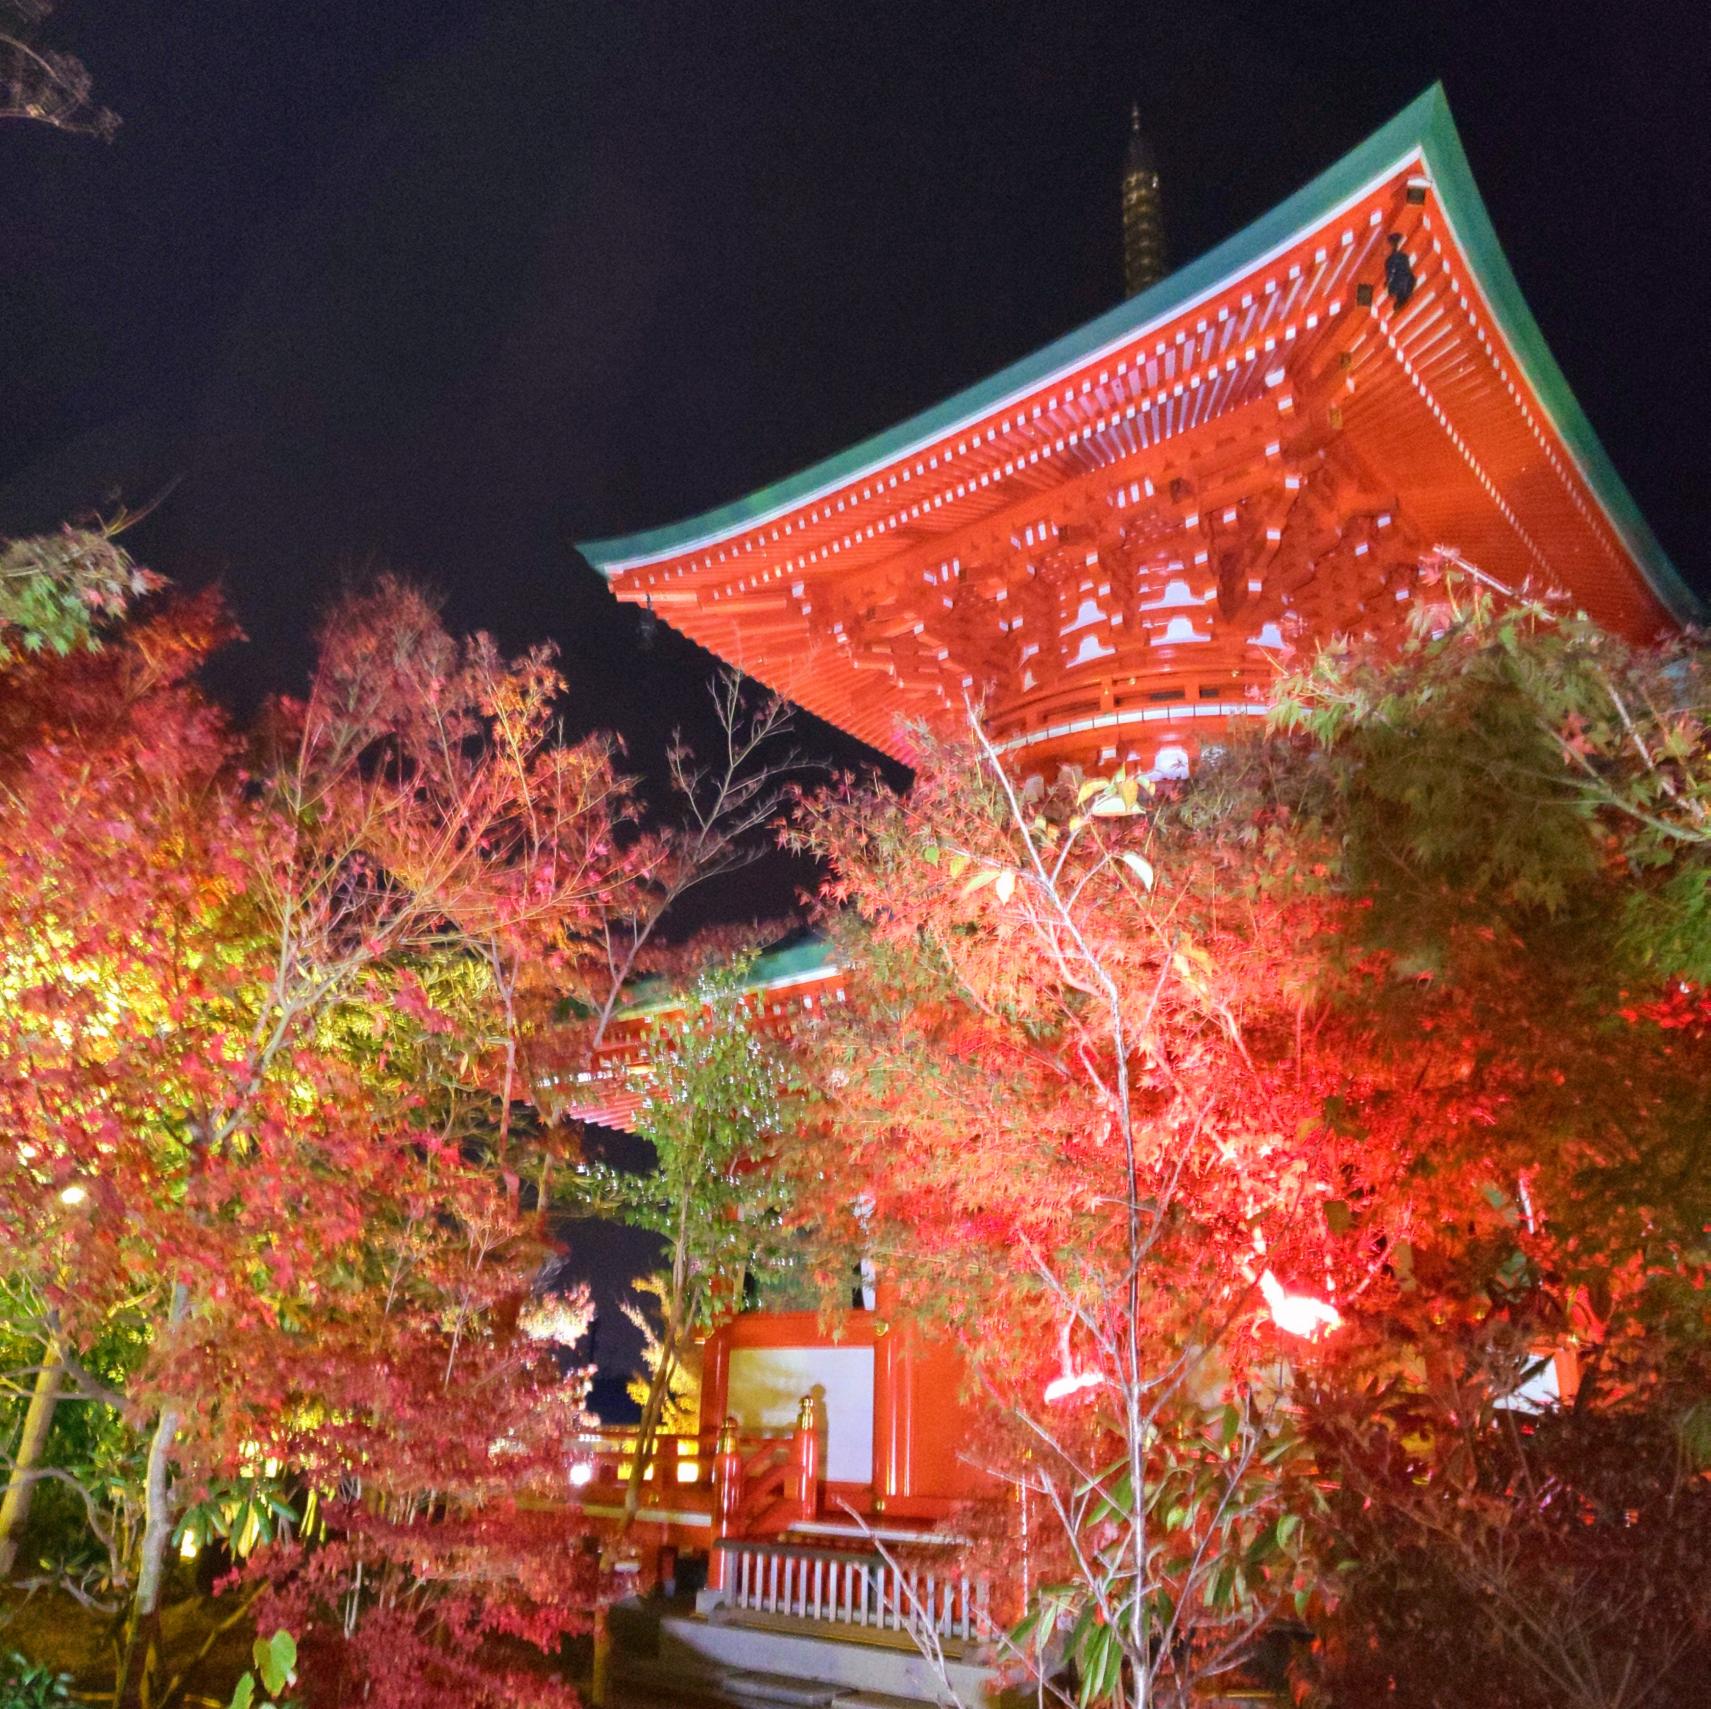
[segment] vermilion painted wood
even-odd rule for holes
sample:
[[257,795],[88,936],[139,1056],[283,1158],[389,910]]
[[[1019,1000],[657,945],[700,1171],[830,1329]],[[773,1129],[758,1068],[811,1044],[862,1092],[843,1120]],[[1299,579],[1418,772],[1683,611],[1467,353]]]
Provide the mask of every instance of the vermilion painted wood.
[[[946,729],[978,705],[1019,771],[1187,764],[1236,717],[1263,710],[1283,647],[1347,631],[1394,637],[1422,592],[1421,558],[1447,545],[1508,585],[1563,589],[1605,626],[1638,640],[1699,613],[1604,454],[1542,340],[1495,240],[1439,89],[1431,92],[1283,206],[1206,256],[992,380],[804,474],[686,524],[583,548],[624,600],[646,604],[711,651],[863,740],[907,762],[915,756],[910,722]],[[873,1487],[845,1493],[888,1515],[938,1515],[978,1487],[956,1456],[964,1431],[954,1354],[931,1345],[881,1301],[879,1312],[851,1314],[834,1334],[875,1348]],[[628,1126],[643,1095],[650,1009],[613,1026],[591,1074],[556,1088],[568,1113]],[[707,1344],[705,1416],[723,1417],[731,1346],[820,1347],[834,1339],[809,1313],[734,1317]],[[843,995],[839,968],[752,992],[754,1024],[788,1029]],[[1406,258],[1412,291],[1392,291],[1385,270],[1393,250]]]
[[[715,653],[864,740],[906,761],[914,752],[906,722],[956,723],[973,702],[1028,772],[1066,761],[1166,766],[1187,761],[1243,708],[1262,708],[1283,640],[1397,631],[1419,591],[1421,553],[1444,543],[1508,584],[1563,588],[1610,628],[1642,638],[1695,607],[1597,445],[1519,296],[1478,199],[1440,92],[1432,92],[1290,202],[1216,251],[992,381],[798,478],[680,527],[585,547],[623,599],[645,603]],[[1406,256],[1414,287],[1402,302],[1386,286],[1392,248]]]

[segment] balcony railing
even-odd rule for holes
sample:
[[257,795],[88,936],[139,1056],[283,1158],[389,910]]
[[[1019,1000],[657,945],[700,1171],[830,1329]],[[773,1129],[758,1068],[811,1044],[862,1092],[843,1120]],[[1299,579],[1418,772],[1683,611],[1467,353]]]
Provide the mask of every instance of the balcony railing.
[[[643,1478],[637,1516],[676,1522],[705,1514],[716,1538],[777,1535],[792,1524],[818,1518],[820,1502],[820,1441],[811,1400],[805,1396],[795,1430],[782,1434],[740,1431],[732,1418],[713,1434],[659,1436]],[[567,1474],[572,1499],[591,1513],[625,1500],[639,1447],[639,1431],[613,1430],[581,1435],[569,1441]]]
[[846,1552],[777,1542],[726,1538],[716,1544],[728,1601],[737,1610],[907,1634],[934,1632],[942,1639],[978,1640],[990,1631],[990,1584],[985,1576],[956,1571],[948,1560],[941,1568],[871,1553]]

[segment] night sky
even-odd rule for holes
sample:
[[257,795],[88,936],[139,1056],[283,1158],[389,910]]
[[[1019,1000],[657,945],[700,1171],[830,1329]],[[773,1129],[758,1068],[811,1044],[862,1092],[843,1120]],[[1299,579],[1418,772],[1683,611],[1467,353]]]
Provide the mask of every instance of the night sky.
[[[441,0],[62,0],[46,39],[82,56],[123,125],[112,145],[11,124],[0,138],[0,534],[171,490],[129,543],[145,562],[185,585],[222,579],[253,642],[223,664],[218,687],[240,705],[302,678],[312,617],[342,583],[379,564],[410,571],[444,591],[453,624],[562,644],[579,726],[616,728],[643,765],[675,724],[702,725],[708,657],[662,628],[650,652],[571,543],[674,520],[743,494],[892,424],[1092,317],[1120,295],[1118,177],[1131,99],[1159,156],[1170,259],[1186,261],[1292,192],[1440,77],[1521,289],[1619,470],[1686,578],[1706,590],[1710,440],[1702,357],[1711,140],[1704,107],[1705,25],[1692,5],[1296,4],[741,0]],[[772,867],[729,906],[787,904],[795,875]],[[847,764],[858,750],[808,723],[803,744]]]

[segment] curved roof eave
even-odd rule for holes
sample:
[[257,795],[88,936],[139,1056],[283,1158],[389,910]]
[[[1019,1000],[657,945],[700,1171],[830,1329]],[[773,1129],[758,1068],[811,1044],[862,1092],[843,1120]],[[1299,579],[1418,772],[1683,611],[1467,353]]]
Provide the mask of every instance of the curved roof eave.
[[[812,930],[765,949],[755,956],[734,989],[741,994],[776,991],[833,977],[844,969],[833,945]],[[641,1020],[656,1015],[681,1010],[685,1002],[684,992],[661,979],[664,989],[652,990],[645,981],[632,1000],[617,1011],[617,1020]]]
[[750,495],[675,524],[580,544],[582,555],[608,579],[639,565],[699,549],[741,529],[784,514],[1005,406],[1190,308],[1243,272],[1255,269],[1416,158],[1422,161],[1474,278],[1518,365],[1611,524],[1661,604],[1681,623],[1704,619],[1706,606],[1685,583],[1643,517],[1557,365],[1511,271],[1472,175],[1441,84],[1434,84],[1379,130],[1285,201],[1194,261],[1088,323],[995,374],[884,432]]

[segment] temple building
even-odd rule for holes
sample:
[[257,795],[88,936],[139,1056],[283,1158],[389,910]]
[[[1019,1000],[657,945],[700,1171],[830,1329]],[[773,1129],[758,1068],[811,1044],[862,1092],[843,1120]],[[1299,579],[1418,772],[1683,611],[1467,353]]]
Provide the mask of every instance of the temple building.
[[[1694,615],[1697,606],[1640,515],[1546,347],[1499,246],[1440,90],[1436,86],[1288,200],[1190,264],[1163,277],[1157,174],[1136,122],[1122,186],[1128,297],[1102,317],[888,431],[702,516],[581,548],[614,589],[744,672],[900,762],[914,758],[912,728],[961,725],[975,708],[1009,764],[1025,776],[1070,764],[1178,775],[1237,721],[1264,712],[1284,646],[1340,633],[1397,634],[1435,551],[1453,550],[1508,586],[1563,590],[1605,627],[1640,641]],[[681,1446],[694,1468],[657,1484],[659,1520],[679,1543],[713,1550],[713,1598],[737,1616],[786,1613],[847,1644],[886,1613],[883,1571],[850,1566],[863,1545],[839,1502],[905,1534],[928,1531],[970,1488],[957,1448],[954,1362],[891,1317],[881,1277],[877,1294],[831,1335],[806,1315],[746,1313],[709,1342],[703,1438]],[[811,944],[757,963],[749,998],[756,1025],[789,1026],[842,999],[845,971]],[[622,1023],[568,1102],[591,1119],[626,1122],[646,1072],[647,1016]],[[978,1632],[982,1590],[950,1575],[940,1582],[947,1640]],[[718,1666],[725,1627],[677,1639]],[[744,1468],[761,1467],[777,1500],[749,1502]],[[819,1411],[795,1415],[800,1396],[817,1394]]]
[[1059,761],[1178,770],[1229,723],[1264,707],[1279,651],[1291,636],[1393,631],[1404,623],[1426,553],[1449,545],[1510,586],[1563,587],[1603,625],[1637,639],[1690,612],[1693,603],[1599,444],[1525,305],[1478,194],[1440,89],[1434,88],[1318,178],[1243,231],[1093,321],[981,383],[828,460],[699,517],[581,548],[621,599],[643,604],[725,661],[896,759],[910,761],[909,723],[961,720],[966,703],[984,708],[989,729],[1023,769],[1055,771]]

